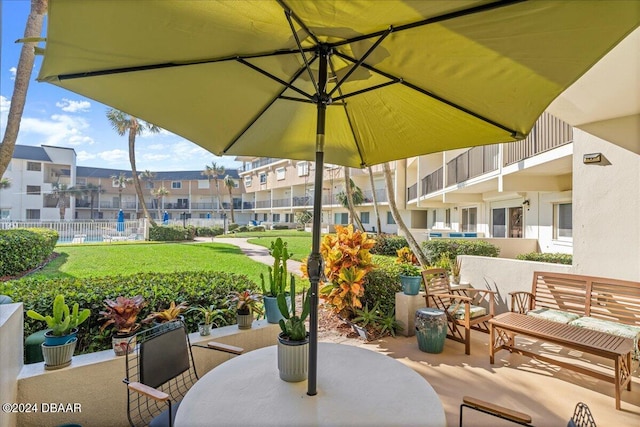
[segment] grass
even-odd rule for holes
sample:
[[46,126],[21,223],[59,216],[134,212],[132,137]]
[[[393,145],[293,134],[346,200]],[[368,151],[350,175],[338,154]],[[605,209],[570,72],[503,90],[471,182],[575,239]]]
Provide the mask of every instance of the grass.
[[163,244],[113,245],[57,246],[55,250],[60,255],[41,270],[30,276],[51,278],[64,277],[97,277],[113,275],[127,275],[139,272],[165,272],[202,270],[207,271],[223,271],[247,275],[253,281],[260,283],[259,273],[267,271],[265,265],[252,260],[243,254],[237,246],[217,243],[165,243]]
[[[299,261],[308,257],[311,252],[312,240],[311,236],[302,236],[294,235],[296,236],[282,237],[284,242],[286,242],[289,253],[293,255],[292,259]],[[276,236],[272,237],[261,237],[248,239],[248,242],[254,244],[269,248],[272,241],[281,236]]]
[[292,237],[307,237],[311,240],[311,233],[309,232],[293,230],[289,229],[290,230],[269,230],[261,232],[260,231],[246,232],[231,233],[224,235],[218,237],[231,238],[258,238],[262,237],[274,240],[278,237],[285,239]]

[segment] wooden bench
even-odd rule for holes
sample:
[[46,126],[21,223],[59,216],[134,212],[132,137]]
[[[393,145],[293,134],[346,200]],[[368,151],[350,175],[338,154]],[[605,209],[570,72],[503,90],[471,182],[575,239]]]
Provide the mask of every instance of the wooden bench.
[[[614,383],[616,408],[620,410],[620,396],[623,388],[631,389],[632,355],[640,350],[637,343],[631,338],[532,316],[530,312],[552,312],[556,310],[562,313],[570,313],[583,319],[592,318],[640,327],[640,283],[636,282],[560,273],[534,272],[531,292],[512,292],[511,312],[501,314],[490,320],[490,361],[493,365],[496,351],[503,349],[522,354],[610,382]],[[580,366],[569,361],[561,361],[517,346],[515,339],[516,335],[524,335],[609,359],[614,362],[614,371],[613,375]]]

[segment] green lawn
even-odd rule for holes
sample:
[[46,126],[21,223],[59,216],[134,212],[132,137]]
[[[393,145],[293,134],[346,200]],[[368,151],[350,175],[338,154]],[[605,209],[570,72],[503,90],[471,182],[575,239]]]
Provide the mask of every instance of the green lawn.
[[126,275],[138,272],[167,272],[196,270],[213,271],[223,271],[247,275],[253,281],[260,283],[259,273],[267,271],[266,266],[247,257],[235,246],[216,243],[167,243],[163,244],[56,246],[55,251],[61,255],[51,262],[40,271],[33,273],[31,277],[97,277],[111,275]]
[[218,237],[231,238],[259,238],[263,237],[269,239],[274,240],[278,237],[285,239],[292,237],[307,237],[311,239],[311,232],[299,231],[290,229],[288,230],[270,230],[259,232],[261,231],[245,232],[231,233],[224,235]]
[[307,235],[299,236],[301,235],[286,236],[260,237],[247,239],[249,243],[255,244],[269,248],[272,242],[278,237],[282,237],[283,241],[286,242],[289,253],[293,254],[292,259],[300,261],[304,258],[308,257],[311,252],[312,239],[310,233],[303,233]]

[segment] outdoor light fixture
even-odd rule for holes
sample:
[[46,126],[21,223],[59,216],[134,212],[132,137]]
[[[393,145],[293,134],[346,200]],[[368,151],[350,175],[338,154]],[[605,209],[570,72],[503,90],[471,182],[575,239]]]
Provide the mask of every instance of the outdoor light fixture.
[[602,154],[600,153],[591,153],[589,154],[584,154],[583,157],[583,163],[586,164],[597,164],[602,162]]
[[530,207],[530,203],[529,199],[525,199],[522,203],[522,205],[527,207],[528,208]]

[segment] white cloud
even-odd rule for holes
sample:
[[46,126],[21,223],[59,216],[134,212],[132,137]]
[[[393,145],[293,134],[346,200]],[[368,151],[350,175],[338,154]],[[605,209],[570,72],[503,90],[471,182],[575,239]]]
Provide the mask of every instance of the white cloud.
[[76,152],[78,162],[83,162],[89,160],[91,160],[97,158],[97,155],[88,152],[83,150]]
[[144,147],[150,150],[163,150],[167,148],[165,144],[149,144],[151,145],[147,145]]
[[64,111],[73,113],[82,112],[88,112],[91,106],[90,102],[85,100],[77,101],[67,99],[63,97],[62,101],[56,103],[56,106],[60,108]]
[[142,159],[149,162],[166,160],[172,157],[171,155],[167,154],[143,154]]
[[10,105],[10,100],[7,98],[3,96],[0,96],[0,113],[8,113],[8,112]]
[[27,117],[22,119],[21,126],[21,133],[34,133],[39,135],[43,138],[39,140],[39,144],[59,146],[76,146],[89,144],[93,144],[94,140],[89,136],[85,135],[83,132],[89,129],[89,124],[84,118],[65,115],[51,115],[50,120],[31,118]]
[[97,154],[99,158],[107,162],[112,163],[124,162],[128,161],[128,152],[123,150],[117,149],[113,149],[115,150],[104,151]]
[[11,67],[9,70],[11,74],[11,80],[15,80],[17,69],[16,67]]

